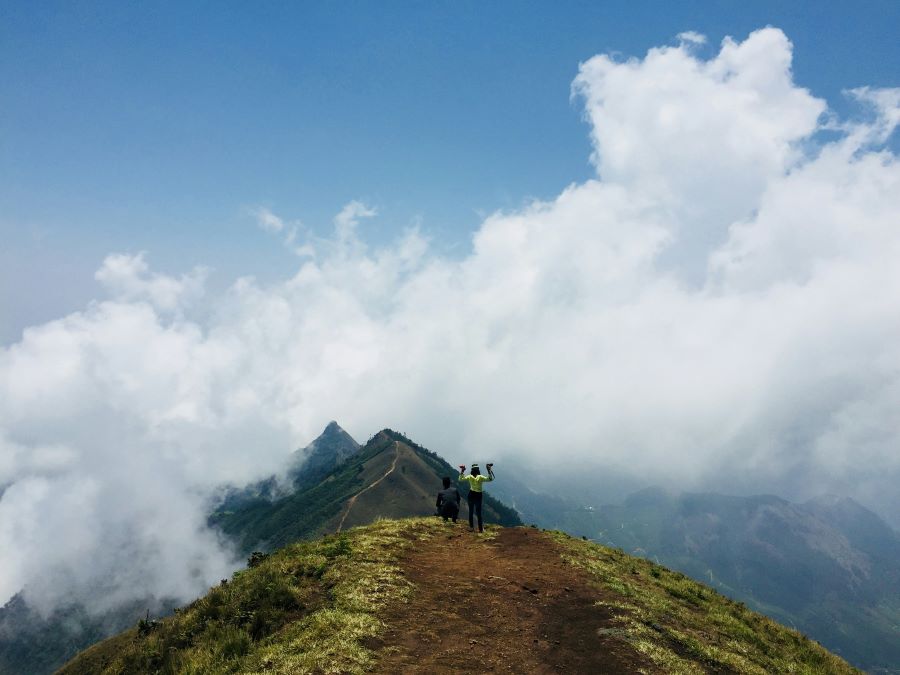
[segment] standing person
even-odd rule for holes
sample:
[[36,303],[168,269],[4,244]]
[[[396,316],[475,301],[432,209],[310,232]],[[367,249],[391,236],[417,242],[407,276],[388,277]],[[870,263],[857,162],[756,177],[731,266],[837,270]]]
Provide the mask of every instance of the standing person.
[[492,468],[493,464],[489,462],[486,466],[488,472],[488,476],[481,475],[478,463],[473,463],[470,470],[470,475],[465,476],[465,465],[459,465],[460,470],[459,481],[468,481],[470,488],[468,496],[469,516],[469,526],[470,530],[474,530],[474,517],[477,516],[478,526],[478,531],[483,532],[482,508],[483,496],[483,483],[495,480]]
[[438,512],[445,522],[450,518],[456,524],[458,515],[460,509],[461,497],[459,490],[455,487],[451,487],[451,479],[447,477],[442,478],[443,488],[437,495],[436,505]]

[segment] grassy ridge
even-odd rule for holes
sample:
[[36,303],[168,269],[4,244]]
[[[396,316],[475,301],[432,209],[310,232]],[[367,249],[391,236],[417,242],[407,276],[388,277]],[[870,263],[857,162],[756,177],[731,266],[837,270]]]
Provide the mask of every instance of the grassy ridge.
[[403,598],[412,591],[397,562],[404,549],[427,539],[443,528],[437,519],[412,519],[403,521],[386,520],[316,541],[294,543],[260,560],[254,567],[235,573],[233,578],[170,617],[158,622],[142,622],[138,627],[86,650],[59,672],[66,674],[107,673],[353,673],[362,672],[373,663],[374,653],[366,647],[366,640],[376,636],[383,627],[378,615],[387,602]]
[[[447,531],[445,525],[435,517],[400,520],[383,520],[315,541],[295,543],[267,556],[256,556],[252,565],[167,619],[141,622],[137,627],[86,650],[61,670],[62,674],[115,673],[360,673],[377,666],[379,655],[372,647],[385,628],[382,617],[389,603],[402,602],[415,590],[404,576],[403,553]],[[650,658],[662,673],[793,673],[809,675],[859,673],[816,643],[677,573],[642,559],[557,532],[549,533],[563,560],[582,570],[598,587],[598,602],[611,608],[615,616],[610,627],[600,629]]]
[[876,515],[850,499],[812,500],[800,505],[769,495],[739,497],[708,493],[673,494],[659,488],[650,488],[631,495],[619,505],[588,509],[550,502],[537,520],[540,525],[587,537],[667,565],[709,585],[786,625],[794,626],[866,671],[900,675],[900,537]]
[[765,675],[772,673],[794,673],[804,675],[819,675],[860,672],[798,632],[787,628],[687,577],[645,559],[632,557],[621,551],[580,540],[560,532],[550,534],[562,548],[565,560],[589,573],[598,584],[618,595],[620,599],[603,602],[621,613],[616,634],[650,658],[668,674],[696,674],[708,672],[731,672]]

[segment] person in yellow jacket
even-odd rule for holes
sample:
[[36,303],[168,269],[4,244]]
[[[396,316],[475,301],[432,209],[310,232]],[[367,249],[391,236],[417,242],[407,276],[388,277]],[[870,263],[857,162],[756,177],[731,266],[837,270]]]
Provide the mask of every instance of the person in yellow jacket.
[[483,483],[495,480],[492,468],[493,464],[489,462],[486,466],[489,476],[485,476],[480,473],[479,465],[475,462],[470,469],[470,475],[465,475],[465,465],[459,465],[460,470],[459,481],[467,481],[470,487],[468,495],[469,525],[470,530],[474,530],[474,517],[477,516],[478,526],[478,531],[483,532],[482,508],[483,496]]

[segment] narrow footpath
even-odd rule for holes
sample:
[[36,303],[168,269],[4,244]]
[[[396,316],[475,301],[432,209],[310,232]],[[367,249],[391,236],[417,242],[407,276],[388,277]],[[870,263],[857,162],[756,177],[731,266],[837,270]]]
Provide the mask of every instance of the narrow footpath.
[[379,478],[354,495],[348,500],[346,508],[335,532],[340,533],[351,510],[360,495],[375,487],[389,476],[396,468],[400,453],[399,450],[399,443],[394,442],[394,458],[391,467]]
[[494,539],[469,532],[466,523],[447,524],[447,533],[413,548],[402,563],[407,579],[414,584],[416,590],[408,603],[397,603],[385,614],[386,632],[372,648],[385,648],[375,673],[451,673],[486,672],[535,674],[554,673],[630,674],[659,672],[649,661],[625,642],[610,636],[615,633],[611,610],[594,604],[604,594],[576,569],[564,563],[552,539],[534,528],[501,528]]

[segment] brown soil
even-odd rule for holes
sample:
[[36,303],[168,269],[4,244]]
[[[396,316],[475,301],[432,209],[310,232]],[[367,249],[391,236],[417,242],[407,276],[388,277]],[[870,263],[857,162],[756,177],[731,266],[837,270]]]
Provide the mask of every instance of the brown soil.
[[407,579],[416,586],[410,603],[397,603],[384,617],[388,627],[379,642],[370,646],[383,649],[376,673],[449,673],[472,672],[554,673],[619,673],[659,672],[650,662],[620,637],[622,627],[614,625],[611,610],[594,604],[605,593],[561,559],[558,549],[548,536],[534,528],[503,528],[493,540],[471,533],[463,523],[447,524],[447,533],[418,546],[402,561]]

